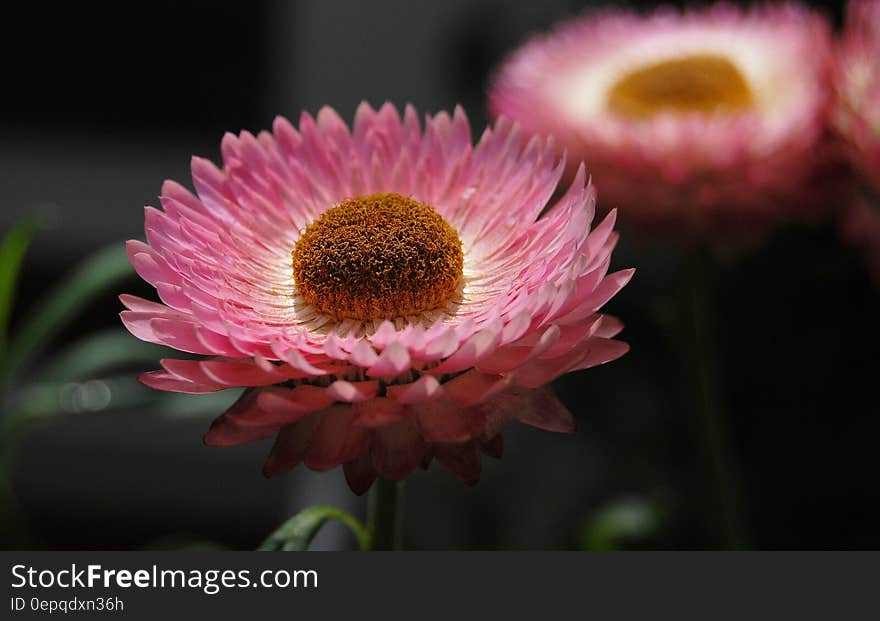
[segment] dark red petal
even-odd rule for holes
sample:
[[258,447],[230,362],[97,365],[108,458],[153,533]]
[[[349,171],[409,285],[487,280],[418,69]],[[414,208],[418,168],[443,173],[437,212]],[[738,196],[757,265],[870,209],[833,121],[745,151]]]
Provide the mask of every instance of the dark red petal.
[[320,422],[313,433],[310,445],[304,459],[305,465],[314,470],[327,470],[352,459],[360,453],[367,445],[369,432],[363,428],[354,427],[355,412],[350,405],[338,405],[325,410],[322,414]]
[[365,450],[354,459],[349,461],[344,464],[343,469],[347,483],[353,492],[357,495],[362,495],[369,489],[376,478],[377,474],[371,463],[371,458],[368,450]]
[[222,415],[213,421],[203,440],[206,445],[222,447],[236,445],[259,440],[272,435],[278,431],[280,425],[260,425],[248,424],[242,425],[241,421],[247,419],[249,413],[257,412],[257,390],[250,389],[245,391],[233,405]]
[[472,442],[457,444],[435,443],[433,447],[434,456],[441,463],[459,480],[468,485],[475,485],[480,479],[480,456],[476,444]]
[[241,426],[232,421],[228,416],[222,415],[213,421],[203,440],[204,444],[215,447],[228,447],[260,440],[275,434],[280,429],[276,426]]
[[500,433],[487,440],[479,439],[479,444],[480,450],[485,454],[496,459],[500,459],[503,454],[503,437]]
[[419,434],[415,424],[411,419],[405,419],[397,423],[376,429],[372,433],[372,438],[370,450],[374,469],[382,476],[389,479],[402,479],[421,463],[428,450],[428,446]]
[[286,426],[281,429],[263,468],[263,474],[267,477],[273,477],[294,467],[302,460],[309,447],[314,429],[320,421],[322,413],[315,413],[297,423]]
[[478,410],[474,408],[464,410],[448,399],[439,399],[410,405],[410,409],[415,413],[419,431],[422,437],[428,442],[463,442],[469,440],[482,430],[484,423],[484,419]]

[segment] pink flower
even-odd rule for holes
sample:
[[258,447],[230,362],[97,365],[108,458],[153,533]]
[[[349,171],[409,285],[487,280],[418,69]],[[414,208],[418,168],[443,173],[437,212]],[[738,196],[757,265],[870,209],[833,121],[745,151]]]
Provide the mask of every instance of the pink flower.
[[849,194],[850,199],[841,212],[840,231],[844,239],[864,251],[871,275],[876,283],[880,283],[880,1],[856,0],[848,5],[846,27],[835,57],[834,86],[835,97],[832,120],[843,150],[857,177]]
[[836,56],[834,82],[836,97],[832,120],[835,128],[844,141],[850,161],[877,193],[880,193],[880,2],[864,0],[850,2],[848,7],[846,28]]
[[662,10],[648,16],[622,12],[591,13],[533,39],[513,54],[501,68],[488,95],[492,111],[512,118],[534,134],[553,135],[576,161],[584,159],[601,191],[602,204],[620,208],[623,220],[649,229],[700,234],[759,232],[777,218],[810,214],[822,204],[811,185],[825,159],[819,146],[827,109],[827,76],[830,59],[830,32],[825,19],[794,5],[769,6],[745,11],[722,4],[710,9],[683,12]]
[[226,135],[222,142],[223,167],[195,157],[191,166],[197,197],[172,180],[164,183],[160,210],[146,207],[146,242],[128,241],[129,256],[139,275],[156,287],[163,304],[123,295],[123,322],[136,337],[206,357],[198,360],[162,359],[162,370],[144,374],[142,382],[159,390],[200,393],[247,387],[239,401],[212,424],[204,441],[211,446],[229,446],[278,435],[263,471],[271,477],[300,463],[319,471],[342,465],[352,490],[362,494],[377,476],[398,480],[434,457],[466,483],[477,482],[481,452],[500,456],[502,427],[514,419],[553,431],[572,431],[574,420],[545,385],[559,375],[617,359],[628,347],[613,338],[623,326],[598,310],[631,279],[632,269],[607,274],[616,240],[613,212],[590,232],[595,196],[581,165],[569,189],[546,211],[564,169],[551,142],[523,139],[519,128],[502,119],[473,146],[467,118],[461,109],[427,118],[423,130],[411,106],[402,117],[390,103],[376,111],[362,103],[351,131],[332,109],[323,108],[315,118],[303,113],[298,129],[278,117],[271,133]]

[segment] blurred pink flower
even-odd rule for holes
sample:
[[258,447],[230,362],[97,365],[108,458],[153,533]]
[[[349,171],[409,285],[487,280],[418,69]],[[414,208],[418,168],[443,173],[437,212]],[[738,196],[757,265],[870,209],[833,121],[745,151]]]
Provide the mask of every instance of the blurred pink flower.
[[845,31],[839,43],[835,60],[834,83],[835,98],[832,119],[832,123],[840,138],[840,144],[857,176],[857,182],[850,189],[850,198],[841,213],[841,233],[846,241],[861,248],[865,253],[871,274],[876,283],[880,283],[880,1],[856,0],[848,5]]
[[568,190],[545,212],[564,170],[551,141],[523,140],[519,128],[502,119],[473,145],[467,119],[462,109],[426,118],[424,130],[411,106],[402,115],[389,103],[377,111],[362,103],[351,130],[332,109],[323,108],[315,118],[303,113],[298,129],[277,117],[272,133],[226,135],[222,142],[223,168],[196,157],[191,164],[197,197],[172,180],[163,185],[160,210],[146,207],[146,242],[128,241],[129,256],[139,275],[156,287],[162,304],[124,295],[122,320],[135,337],[206,357],[195,360],[162,359],[163,370],[144,374],[142,382],[159,390],[200,393],[247,386],[239,401],[213,423],[204,441],[211,446],[229,446],[278,435],[263,472],[271,476],[301,463],[317,471],[342,465],[352,490],[362,494],[377,476],[398,480],[434,457],[467,484],[478,481],[481,452],[500,456],[502,428],[513,419],[553,431],[572,431],[574,419],[545,385],[561,374],[612,361],[627,352],[627,344],[612,339],[623,326],[598,310],[631,279],[632,269],[607,274],[616,240],[613,212],[591,231],[595,194],[581,166]]
[[835,65],[835,78],[834,82],[836,98],[832,120],[835,128],[843,139],[851,162],[864,176],[876,192],[880,193],[880,2],[863,0],[849,3],[846,28],[838,49]]
[[574,161],[585,161],[600,190],[601,204],[620,208],[622,220],[656,232],[738,235],[761,230],[779,217],[811,215],[824,204],[811,186],[827,161],[820,144],[827,112],[827,84],[831,54],[830,28],[825,19],[803,8],[788,4],[743,10],[727,5],[681,13],[666,9],[647,16],[623,12],[590,13],[530,41],[511,56],[498,73],[488,96],[493,113],[507,115],[535,134],[554,135]]

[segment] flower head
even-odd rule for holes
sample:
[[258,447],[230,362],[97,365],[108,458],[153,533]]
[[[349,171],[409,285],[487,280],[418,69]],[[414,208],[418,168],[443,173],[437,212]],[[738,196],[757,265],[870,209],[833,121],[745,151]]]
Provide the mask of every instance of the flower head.
[[513,54],[497,75],[490,93],[490,108],[515,120],[534,133],[554,135],[576,160],[584,159],[602,192],[602,203],[620,208],[625,222],[699,234],[760,229],[776,217],[807,209],[811,193],[805,186],[818,165],[814,151],[821,136],[826,108],[825,80],[830,56],[830,35],[826,20],[793,5],[771,6],[746,11],[725,5],[682,13],[666,10],[646,16],[622,12],[591,13],[534,39]]
[[880,285],[880,2],[873,0],[852,0],[848,6],[845,30],[837,49],[834,68],[834,87],[835,97],[832,118],[832,123],[839,137],[842,148],[858,179],[851,189],[851,199],[841,212],[840,231],[845,240],[864,251],[872,278]]
[[832,121],[835,128],[844,140],[850,161],[872,186],[880,194],[880,2],[873,0],[854,0],[848,6],[846,28],[836,56],[834,79],[836,97]]
[[140,275],[155,286],[163,304],[123,295],[123,323],[139,338],[206,357],[194,360],[162,359],[162,370],[145,374],[141,381],[159,390],[199,393],[246,387],[237,403],[214,422],[204,441],[224,447],[278,435],[264,470],[270,476],[301,463],[323,471],[342,464],[352,489],[363,493],[377,476],[398,479],[435,458],[466,483],[477,482],[481,453],[500,455],[502,427],[514,419],[554,431],[571,431],[574,420],[545,385],[557,376],[619,358],[628,347],[613,338],[623,326],[598,310],[629,280],[632,270],[607,274],[616,237],[613,212],[591,231],[595,194],[581,165],[568,191],[548,208],[564,168],[551,141],[523,140],[520,130],[503,119],[486,131],[474,147],[464,111],[427,117],[423,129],[410,106],[402,116],[388,103],[377,111],[362,103],[350,130],[334,111],[324,107],[314,119],[305,113],[296,129],[282,117],[275,120],[273,133],[226,135],[222,142],[223,168],[197,157],[191,162],[196,196],[173,181],[165,182],[160,200],[163,210],[146,207],[146,242],[128,242],[130,259]]

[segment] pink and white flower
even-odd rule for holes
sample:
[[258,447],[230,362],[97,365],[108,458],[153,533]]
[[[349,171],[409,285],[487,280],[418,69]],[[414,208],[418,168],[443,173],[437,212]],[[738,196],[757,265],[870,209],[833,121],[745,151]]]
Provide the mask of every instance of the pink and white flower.
[[811,185],[825,160],[820,144],[827,111],[827,80],[831,48],[830,29],[825,19],[798,6],[788,4],[743,10],[727,5],[684,12],[661,10],[648,16],[624,12],[591,13],[532,39],[510,57],[497,74],[489,94],[490,108],[521,123],[529,132],[555,136],[564,149],[586,163],[601,191],[602,204],[620,208],[623,220],[647,228],[699,234],[734,233],[762,228],[774,219],[814,212],[822,203]]
[[832,119],[848,161],[856,173],[857,181],[852,189],[852,199],[843,211],[841,233],[847,241],[863,249],[868,260],[868,265],[875,282],[880,283],[880,2],[873,0],[854,0],[848,4],[846,27],[837,51],[834,76],[835,104]]
[[[317,471],[342,465],[352,490],[362,494],[377,476],[398,480],[434,457],[467,484],[479,479],[480,452],[500,456],[502,428],[514,419],[552,431],[572,431],[574,420],[545,384],[562,374],[604,363],[624,355],[628,345],[613,339],[623,326],[599,309],[629,281],[633,270],[607,273],[616,241],[613,212],[591,231],[595,195],[581,165],[567,191],[547,209],[564,169],[552,141],[524,140],[521,129],[502,118],[474,144],[464,111],[427,117],[423,128],[412,106],[402,115],[389,103],[376,110],[362,103],[351,129],[330,108],[302,116],[298,128],[279,116],[271,133],[227,135],[222,140],[222,168],[198,157],[191,162],[196,195],[171,180],[164,183],[160,209],[146,207],[146,242],[128,241],[129,258],[140,276],[157,288],[162,304],[124,294],[122,320],[136,337],[204,357],[161,360],[163,369],[145,374],[141,381],[158,390],[200,394],[245,386],[241,399],[213,423],[204,441],[211,446],[229,446],[277,435],[263,471],[272,476],[301,463]],[[440,265],[459,279],[440,286],[433,271]]]
[[857,0],[849,4],[845,31],[839,46],[835,64],[835,85],[836,100],[832,118],[835,129],[844,140],[850,161],[876,192],[880,193],[880,2],[873,0]]

